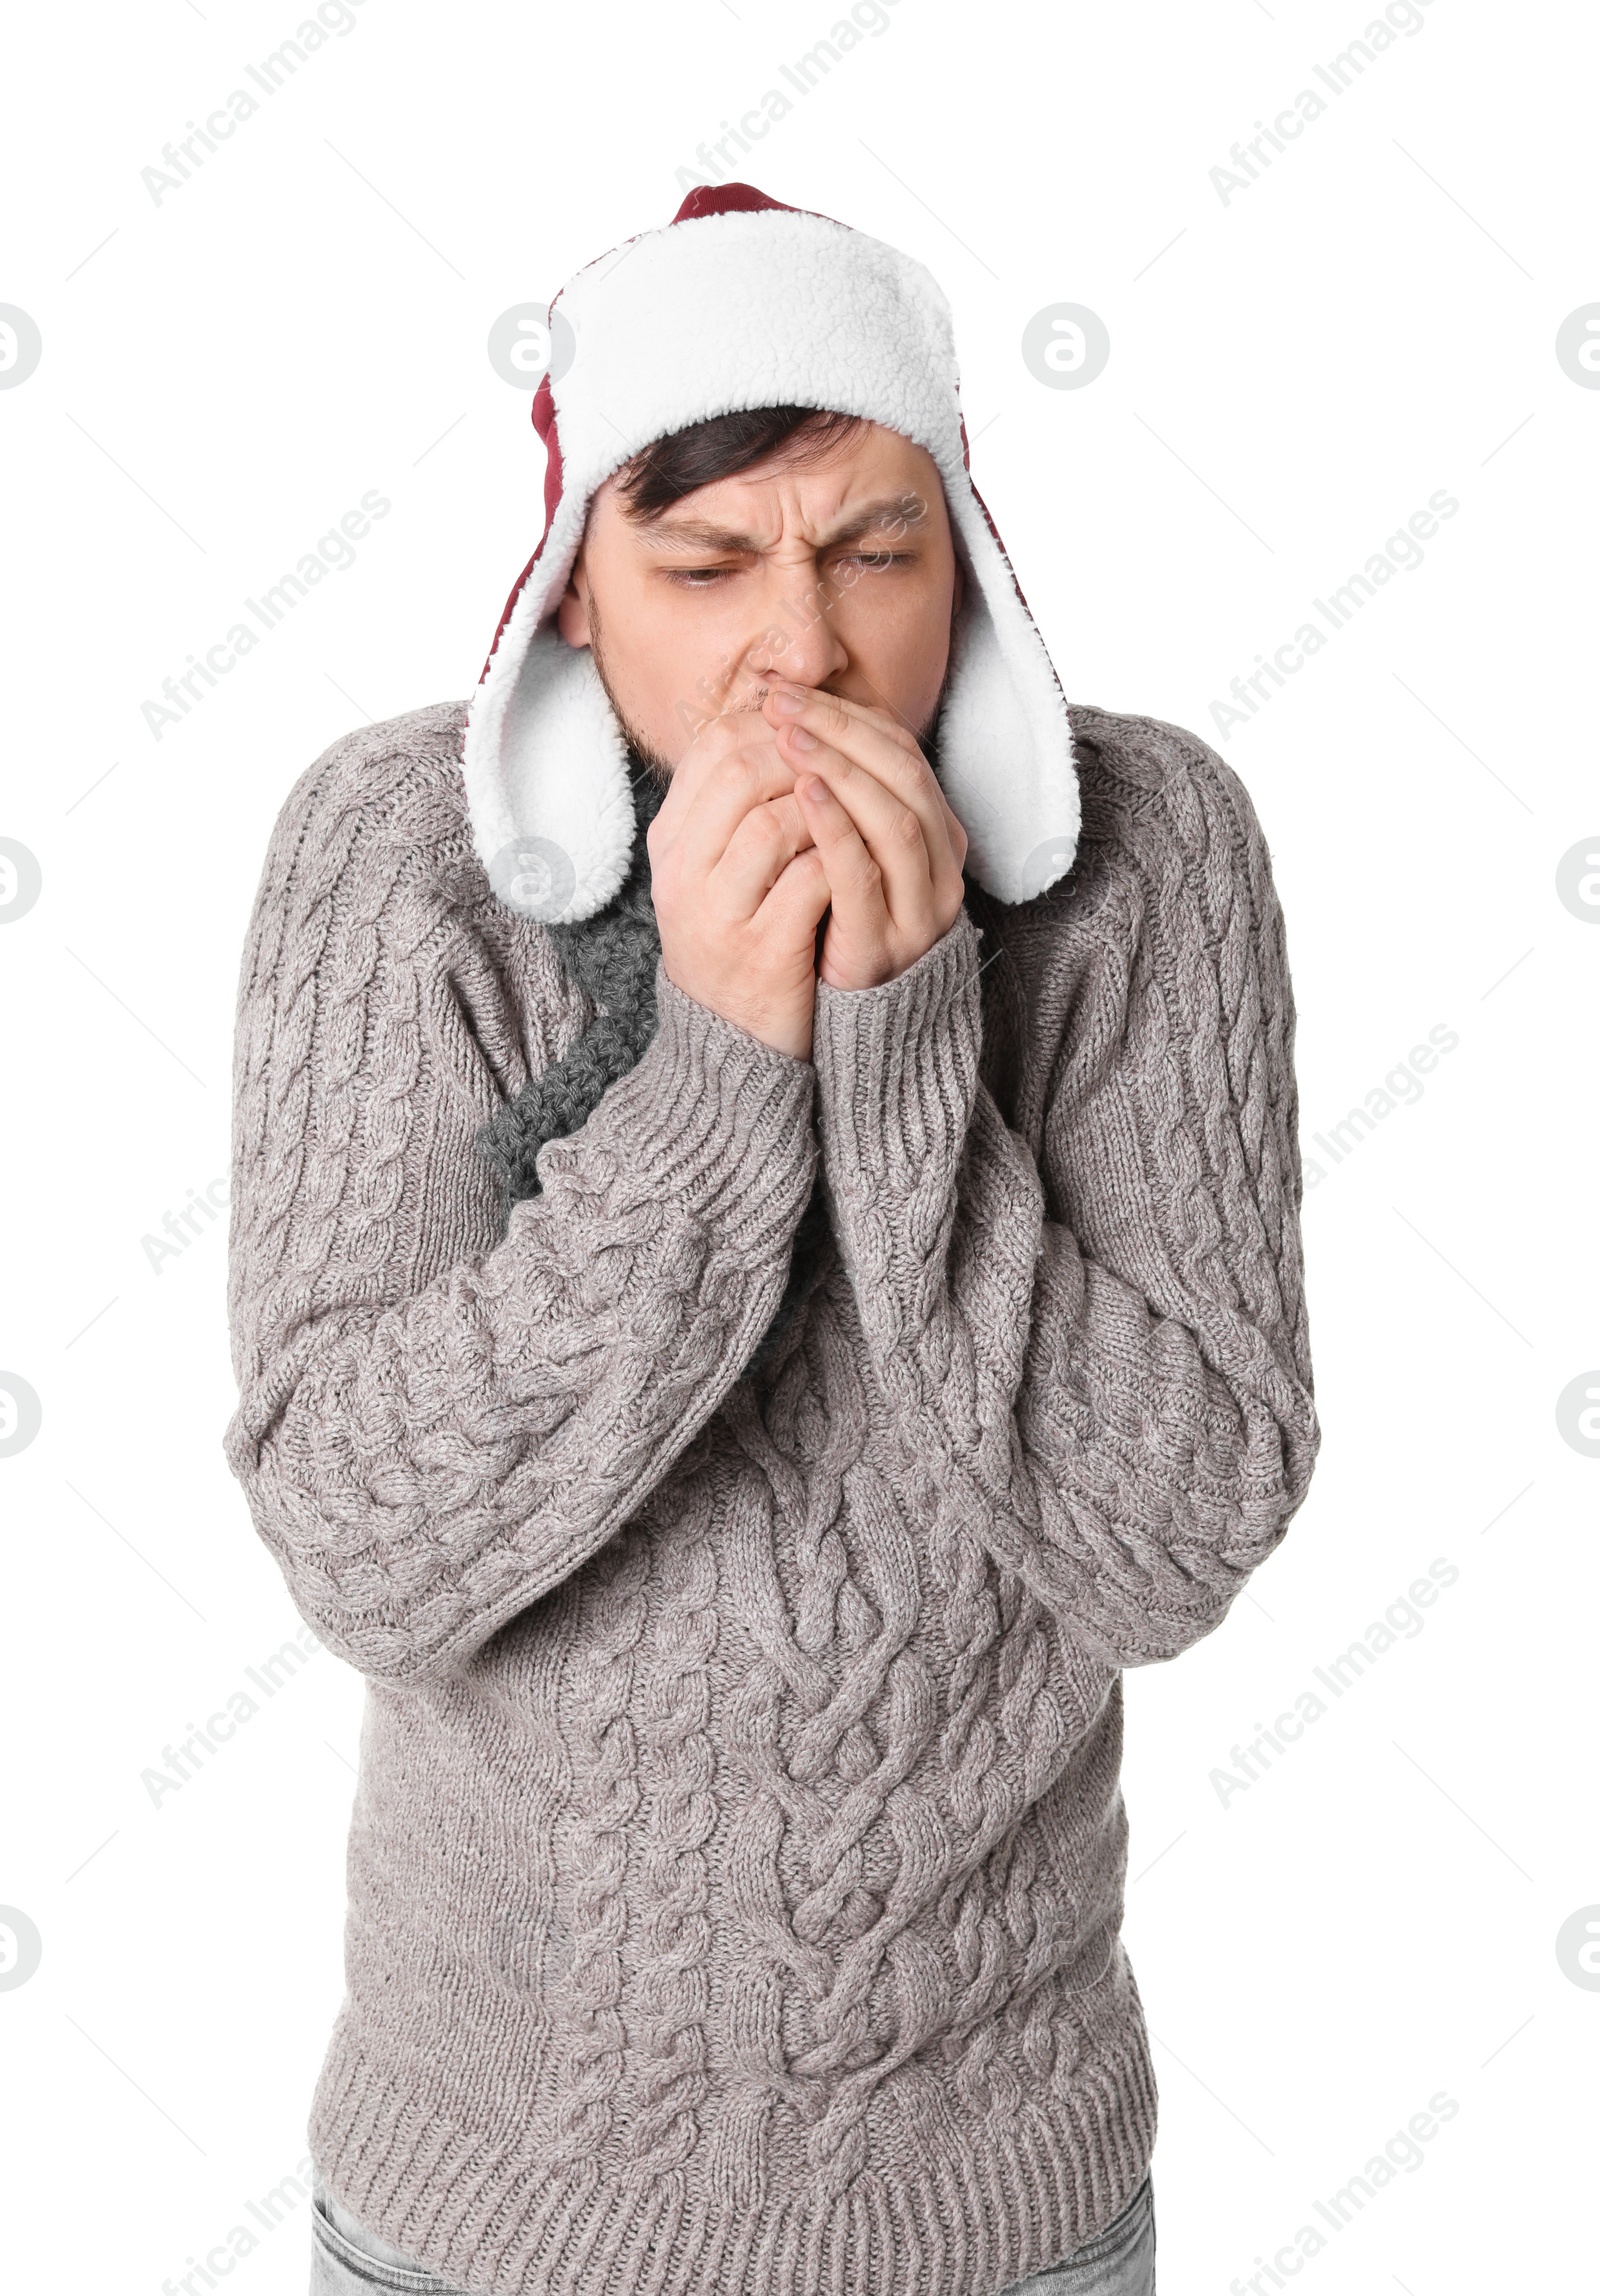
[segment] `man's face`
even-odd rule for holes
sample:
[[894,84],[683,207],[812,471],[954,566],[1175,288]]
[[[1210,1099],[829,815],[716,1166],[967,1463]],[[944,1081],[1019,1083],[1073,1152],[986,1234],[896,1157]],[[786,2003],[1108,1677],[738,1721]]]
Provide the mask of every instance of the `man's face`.
[[733,710],[759,711],[770,679],[778,677],[892,711],[921,739],[934,723],[948,665],[952,624],[963,591],[942,486],[930,454],[885,426],[865,423],[820,459],[785,461],[782,453],[738,475],[695,489],[646,522],[631,517],[613,479],[596,491],[569,590],[557,610],[560,633],[571,646],[591,645],[602,680],[636,751],[659,769],[674,767],[705,720]]

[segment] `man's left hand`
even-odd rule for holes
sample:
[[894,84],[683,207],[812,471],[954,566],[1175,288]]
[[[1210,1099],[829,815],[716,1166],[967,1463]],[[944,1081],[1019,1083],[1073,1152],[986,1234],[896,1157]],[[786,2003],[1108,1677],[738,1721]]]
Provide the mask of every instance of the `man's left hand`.
[[778,731],[778,749],[796,774],[796,794],[824,863],[832,900],[818,966],[818,980],[840,989],[867,989],[898,977],[945,934],[961,909],[967,839],[914,735],[891,712],[810,688],[774,682],[762,712]]

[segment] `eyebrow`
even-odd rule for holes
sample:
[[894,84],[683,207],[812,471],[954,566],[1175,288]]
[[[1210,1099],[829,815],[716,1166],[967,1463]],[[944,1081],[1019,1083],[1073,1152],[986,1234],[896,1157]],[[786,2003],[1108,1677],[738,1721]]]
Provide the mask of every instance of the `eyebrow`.
[[[753,537],[704,521],[680,521],[671,523],[653,523],[641,529],[640,538],[651,548],[676,551],[723,551],[757,555],[762,545]],[[910,528],[925,520],[928,506],[920,497],[911,494],[885,498],[869,503],[819,539],[817,547],[830,547],[860,539],[864,535],[891,524]]]

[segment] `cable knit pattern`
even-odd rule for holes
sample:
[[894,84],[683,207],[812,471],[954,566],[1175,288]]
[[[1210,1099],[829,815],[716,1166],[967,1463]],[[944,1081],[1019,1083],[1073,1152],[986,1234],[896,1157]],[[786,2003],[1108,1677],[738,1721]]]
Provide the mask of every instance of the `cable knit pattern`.
[[[1102,2230],[1144,2177],[1156,2099],[1137,1993],[1122,1947],[1121,1668],[1170,1657],[1213,1628],[1302,1501],[1318,1446],[1301,1269],[1292,992],[1266,847],[1242,784],[1202,742],[1154,722],[1074,710],[1085,826],[1071,875],[1014,909],[972,888],[953,928],[899,979],[865,993],[820,989],[812,1061],[777,1054],[655,975],[655,1033],[576,1125],[531,1147],[513,1204],[479,1139],[593,1030],[598,1005],[545,928],[496,902],[470,845],[459,764],[464,707],[449,703],[338,743],[292,789],[271,840],[241,968],[228,1301],[239,1395],[226,1453],[301,1613],[368,1684],[348,1869],[347,1987],[312,2104],[308,2138],[331,2190],[372,2230],[458,2289],[518,2296],[991,2296]],[[804,1294],[786,1287],[806,1206],[827,1228]]]

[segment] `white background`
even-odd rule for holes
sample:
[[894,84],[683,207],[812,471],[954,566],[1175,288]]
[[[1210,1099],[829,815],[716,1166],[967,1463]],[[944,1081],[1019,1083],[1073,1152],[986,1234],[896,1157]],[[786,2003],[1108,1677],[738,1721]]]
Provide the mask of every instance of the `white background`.
[[[1227,2296],[1307,2224],[1329,2236],[1296,2282],[1323,2296],[1592,2287],[1596,1994],[1558,1966],[1557,1930],[1600,1895],[1593,1803],[1597,1460],[1562,1439],[1556,1397],[1600,1362],[1592,1259],[1599,912],[1557,898],[1561,856],[1600,835],[1592,672],[1599,395],[1561,370],[1556,328],[1600,293],[1594,185],[1595,19],[1581,8],[1437,0],[1337,99],[1313,74],[1372,20],[1363,0],[1216,0],[1061,12],[904,0],[729,175],[892,240],[930,265],[954,302],[975,471],[1072,697],[1177,721],[1213,738],[1250,788],[1274,854],[1298,1001],[1309,1299],[1324,1449],[1306,1506],[1223,1630],[1175,1665],[1129,1678],[1129,1935],[1163,2083],[1156,2171],[1164,2296]],[[297,28],[295,0],[102,1],[13,19],[0,294],[42,330],[38,372],[0,398],[6,472],[4,834],[38,857],[43,893],[1,936],[9,1123],[0,1364],[41,1396],[39,1437],[0,1465],[5,1504],[7,1793],[0,1890],[43,1937],[38,1973],[0,1995],[8,2285],[159,2296],[241,2223],[259,2238],[226,2281],[253,2296],[303,2296],[305,2206],[270,2231],[248,2212],[304,2159],[304,2113],[339,1997],[343,1859],[362,1685],[320,1651],[191,1782],[154,1804],[141,1775],[300,1624],[227,1469],[223,1222],[153,1267],[145,1238],[225,1172],[237,955],[271,823],[294,777],[350,725],[468,692],[541,520],[542,460],[519,392],[488,364],[491,322],[679,203],[678,172],[839,20],[831,1],[700,0],[589,11],[371,0],[185,184],[154,202],[140,174]],[[372,488],[393,505],[356,554],[158,742],[140,709]],[[1440,488],[1460,509],[1325,648],[1224,741],[1211,708]],[[1214,1775],[1439,1557],[1458,1578],[1270,1770],[1223,1801]],[[1087,389],[1044,388],[1019,354],[1027,321],[1066,300],[1106,321],[1111,361]],[[1340,2234],[1314,2212],[1442,2090],[1457,2114]],[[1441,1024],[1459,1044],[1337,1163],[1315,1144]],[[1309,86],[1328,110],[1226,203],[1209,172]]]

